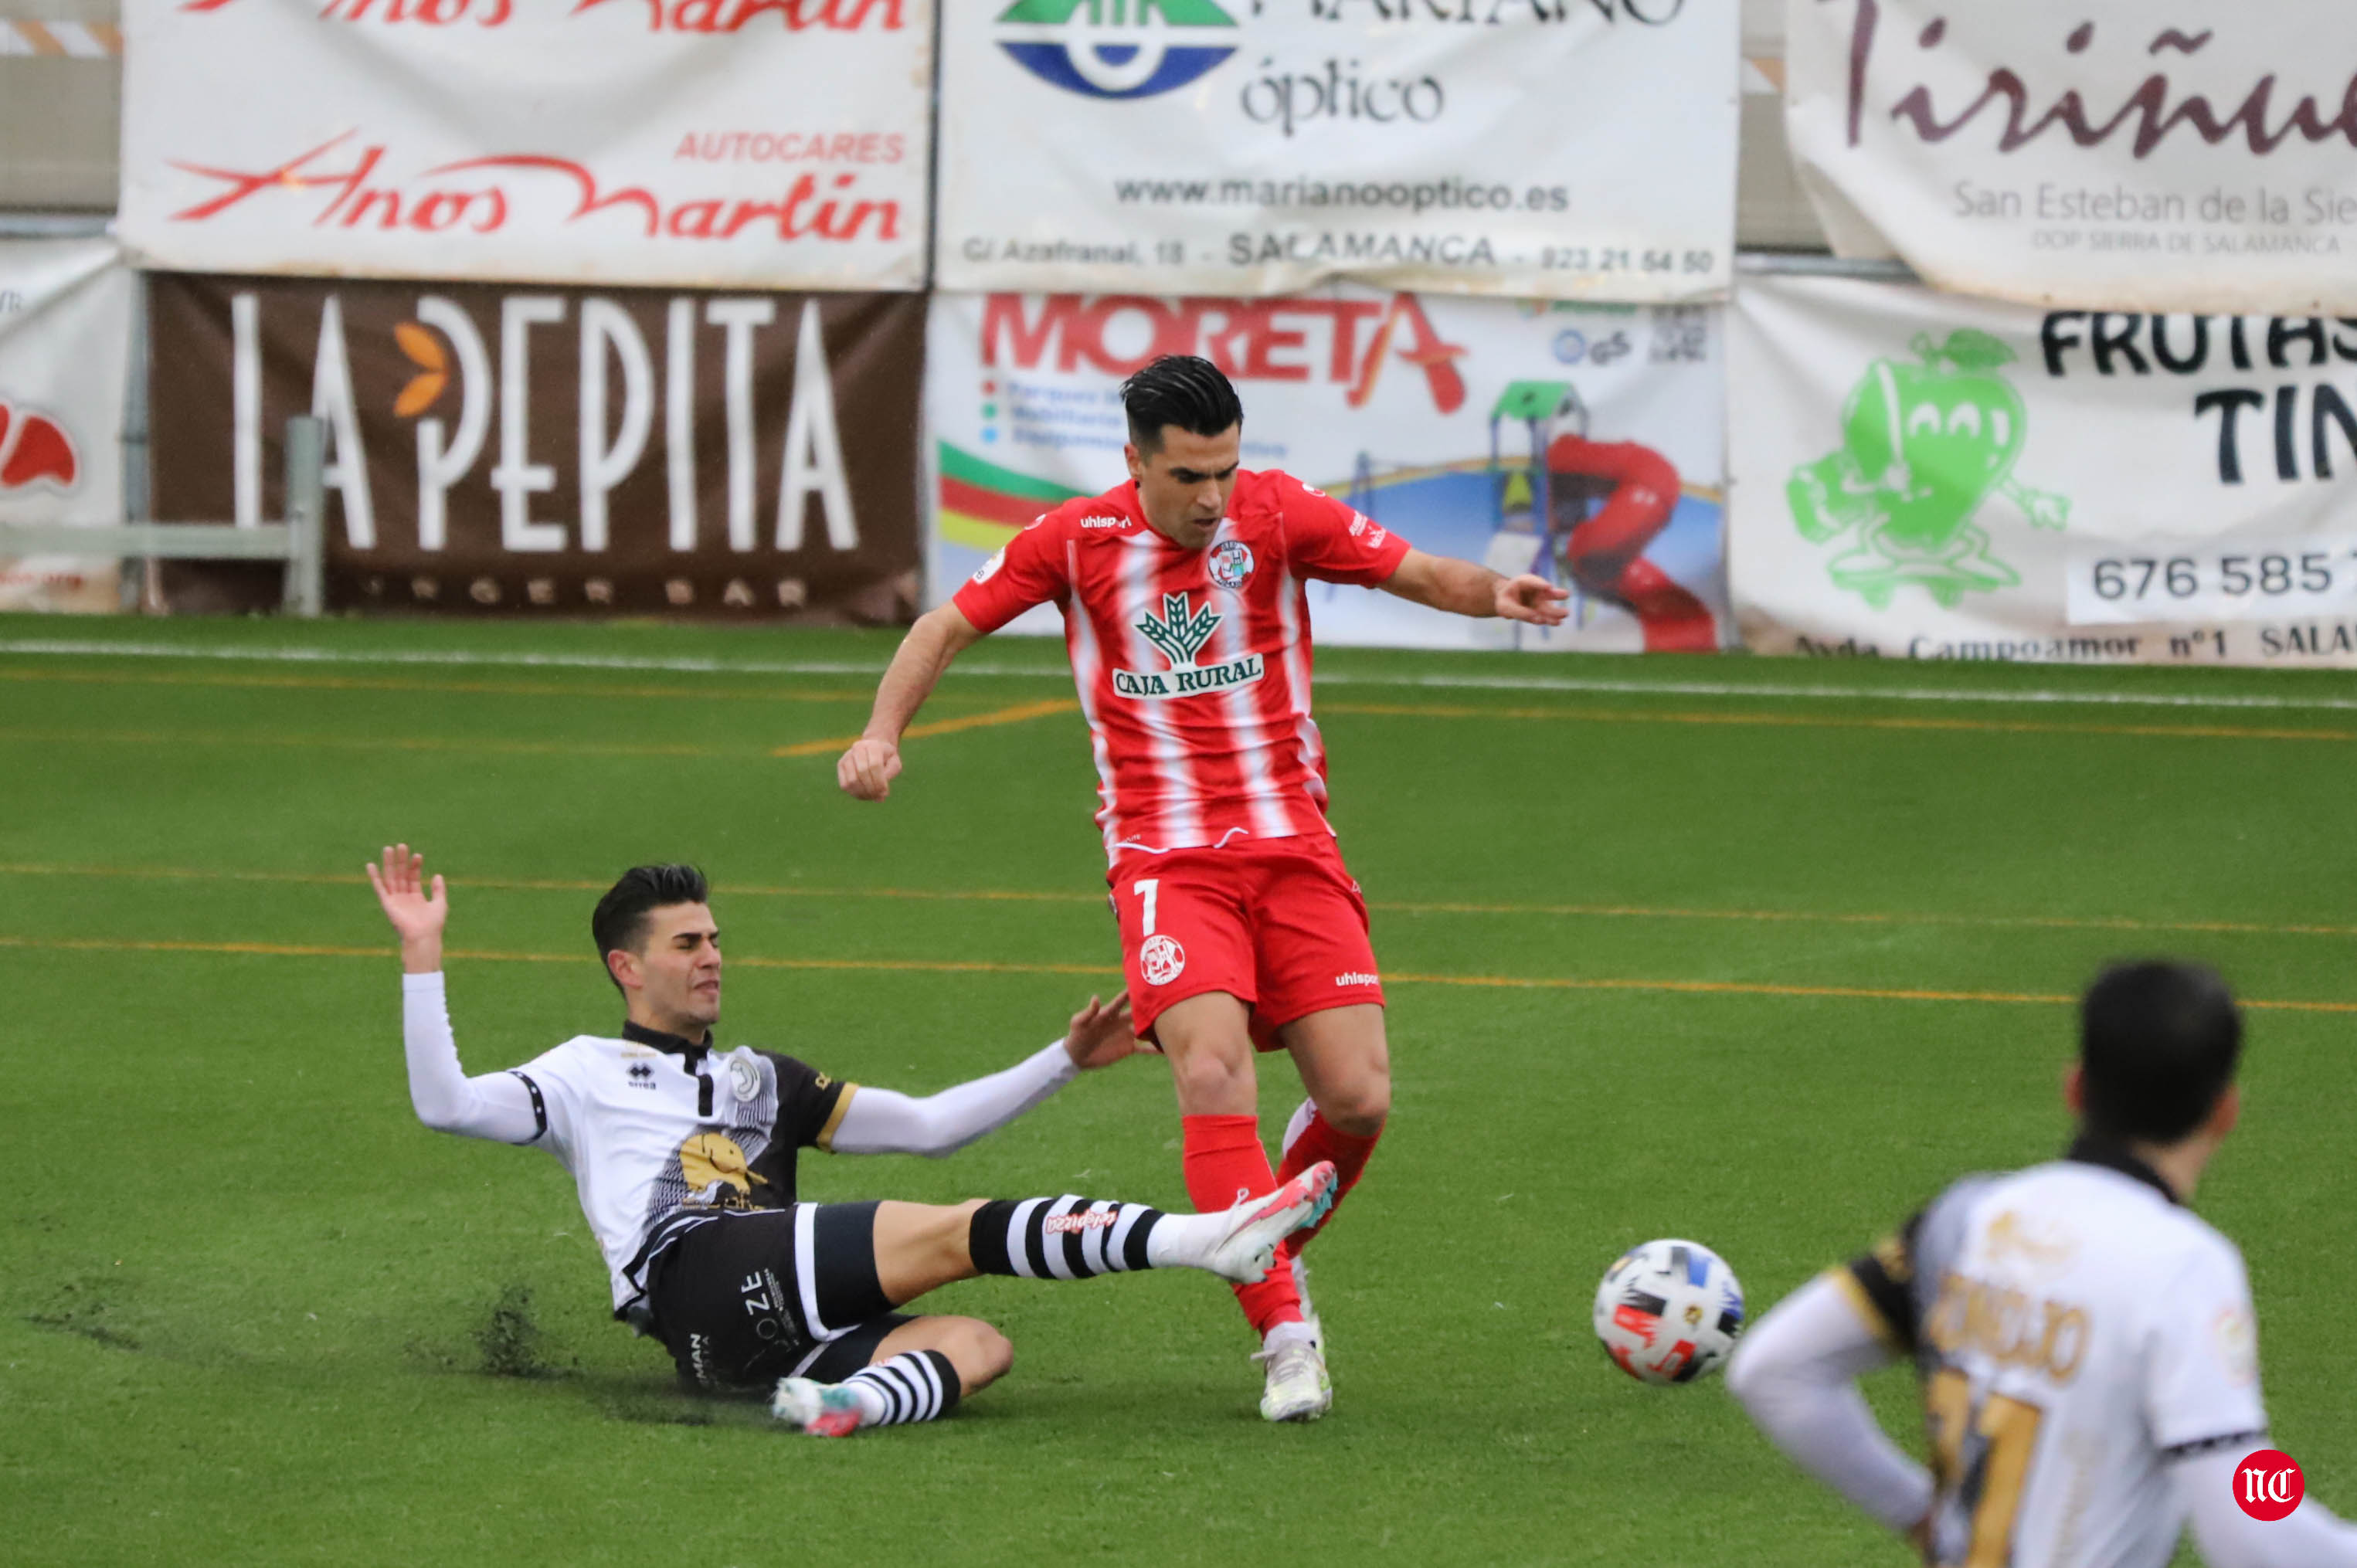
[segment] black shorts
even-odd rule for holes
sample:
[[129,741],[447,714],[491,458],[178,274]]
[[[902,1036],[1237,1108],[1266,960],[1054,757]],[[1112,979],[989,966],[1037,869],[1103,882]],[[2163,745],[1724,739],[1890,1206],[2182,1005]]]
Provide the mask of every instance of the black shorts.
[[656,1333],[672,1353],[683,1381],[701,1392],[767,1391],[783,1376],[803,1376],[835,1383],[868,1364],[882,1338],[911,1317],[893,1311],[881,1288],[876,1267],[873,1236],[877,1202],[798,1205],[785,1209],[718,1212],[683,1232],[651,1262],[648,1297]]

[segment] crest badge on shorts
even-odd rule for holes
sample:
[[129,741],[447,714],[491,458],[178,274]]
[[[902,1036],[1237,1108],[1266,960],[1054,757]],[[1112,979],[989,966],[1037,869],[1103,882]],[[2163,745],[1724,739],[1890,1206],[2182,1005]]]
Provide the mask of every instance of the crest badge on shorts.
[[1142,975],[1148,984],[1159,987],[1175,982],[1183,972],[1187,961],[1183,947],[1174,939],[1167,935],[1158,934],[1146,939],[1140,948],[1139,958]]
[[1218,587],[1232,590],[1241,589],[1249,578],[1254,565],[1250,548],[1239,541],[1228,540],[1214,545],[1210,552],[1207,569],[1210,581]]

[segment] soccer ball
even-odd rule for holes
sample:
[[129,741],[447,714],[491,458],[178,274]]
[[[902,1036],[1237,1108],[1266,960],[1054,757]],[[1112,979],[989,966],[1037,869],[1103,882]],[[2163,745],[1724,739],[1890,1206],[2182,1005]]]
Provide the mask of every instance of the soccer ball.
[[1744,1294],[1732,1269],[1711,1250],[1691,1240],[1666,1239],[1646,1242],[1627,1252],[1606,1272],[1596,1295],[1593,1320],[1597,1336],[1612,1359],[1632,1377],[1649,1384],[1688,1383],[1719,1367],[1729,1355],[1744,1323]]

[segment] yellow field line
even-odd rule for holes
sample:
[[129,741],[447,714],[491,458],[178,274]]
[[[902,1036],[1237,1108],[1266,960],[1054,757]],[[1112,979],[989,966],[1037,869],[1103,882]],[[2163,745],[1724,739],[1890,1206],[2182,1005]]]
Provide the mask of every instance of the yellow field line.
[[135,671],[129,672],[0,667],[0,682],[399,692],[436,693],[613,698],[701,699],[807,703],[866,703],[872,699],[873,684],[833,692],[777,689],[752,691],[675,684],[585,684],[513,681],[441,681],[407,678]]
[[2093,725],[1948,717],[1860,716],[1691,711],[1649,712],[1581,706],[1532,707],[1494,707],[1468,704],[1388,703],[1334,702],[1318,703],[1321,714],[1451,719],[1503,719],[1612,724],[1646,724],[2073,736],[2287,740],[2346,742],[2357,739],[2357,730],[2222,725]]
[[[973,729],[1010,725],[1079,710],[1074,699],[1049,699],[1007,706],[984,713],[912,725],[904,732],[903,739],[945,735]],[[770,755],[781,757],[796,757],[836,754],[856,742],[861,736],[855,735],[797,743],[774,748]]]
[[[1704,994],[1785,998],[2049,1005],[2073,1005],[2078,998],[2056,993],[1625,978],[1481,976],[1403,972],[1385,976],[1386,983],[1481,988],[1615,992],[1662,994]],[[119,939],[37,938],[0,935],[0,950],[104,952],[149,952],[245,956],[362,958],[390,961],[396,954],[391,944],[373,946]],[[1121,970],[1108,965],[982,961],[888,959],[802,959],[731,956],[729,965],[758,970],[1120,977]],[[455,949],[446,956],[457,961],[587,964],[580,954]],[[2357,1014],[2357,1002],[2245,999],[2239,1004],[2245,1009],[2332,1015]]]
[[[2357,729],[2158,724],[2080,724],[1947,716],[1887,716],[1699,711],[1652,711],[1586,705],[1494,706],[1466,703],[1380,703],[1340,700],[1318,703],[1319,712],[1333,715],[1460,720],[1839,729],[1899,732],[2344,742],[2357,740]],[[90,671],[0,668],[0,681],[469,693],[525,696],[578,695],[609,699],[701,699],[808,703],[864,703],[871,696],[867,687],[841,691],[742,690],[685,685],[587,685],[524,682],[456,682],[381,677]],[[280,746],[390,745],[307,736],[161,736],[134,732],[0,732],[0,739],[58,741],[77,738],[149,744],[239,743]],[[951,733],[1071,711],[1077,704],[1066,699],[913,726],[909,736]],[[696,756],[737,755],[719,748],[544,745],[525,748],[554,753]],[[842,736],[775,747],[771,756],[818,756],[849,746],[857,736]],[[507,749],[490,743],[420,740],[412,748]]]
[[[1385,913],[1684,921],[1886,926],[1946,926],[1995,929],[2050,929],[2161,934],[2357,937],[2357,925],[2212,920],[2150,920],[2125,917],[1991,916],[1929,911],[1856,912],[1785,909],[1727,909],[1578,903],[1370,900],[1370,908]],[[715,896],[893,901],[1103,905],[1103,892],[1002,889],[922,889],[716,883]],[[364,879],[358,874],[0,862],[0,876],[234,882],[360,887]],[[604,892],[610,884],[590,879],[504,877],[469,875],[452,878],[459,890]]]

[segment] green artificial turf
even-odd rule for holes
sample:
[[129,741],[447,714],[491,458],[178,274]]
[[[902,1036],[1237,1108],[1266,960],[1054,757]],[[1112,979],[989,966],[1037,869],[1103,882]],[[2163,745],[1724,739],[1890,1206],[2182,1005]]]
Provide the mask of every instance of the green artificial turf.
[[[464,1059],[488,1071],[618,1019],[586,933],[594,894],[633,860],[691,858],[710,870],[732,960],[723,1036],[794,1052],[835,1076],[923,1091],[1002,1067],[1051,1037],[1082,997],[1119,983],[1078,715],[1020,710],[1071,694],[1053,644],[987,644],[923,716],[996,721],[909,742],[905,778],[880,809],[839,797],[825,741],[856,732],[889,636],[607,627],[66,621],[0,622],[0,1557],[11,1563],[1470,1563],[1900,1564],[1907,1553],[1784,1465],[1716,1382],[1652,1391],[1610,1367],[1587,1326],[1596,1278],[1631,1242],[1684,1234],[1724,1251],[1760,1310],[1963,1172],[2046,1158],[2066,1136],[2057,1092],[2076,991],[2105,956],[2160,950],[2210,958],[2255,1002],[2357,1005],[2357,839],[2344,826],[2357,687],[2328,675],[1325,653],[1320,696],[1343,850],[1368,891],[1390,992],[1397,1108],[1367,1182],[1312,1254],[1339,1391],[1334,1415],[1306,1429],[1261,1424],[1249,1335],[1223,1291],[1199,1276],[969,1283],[933,1302],[996,1321],[1017,1344],[1016,1371],[947,1423],[821,1444],[673,1392],[666,1358],[608,1320],[605,1274],[563,1171],[544,1155],[428,1134],[408,1110],[392,947],[359,869],[379,844],[406,838],[451,879],[451,999]],[[2244,1116],[2198,1205],[2245,1250],[2260,1310],[2275,1435],[2326,1503],[2357,1509],[2357,1407],[2328,1334],[2357,1290],[2348,1010],[2254,1008]],[[1089,1077],[1019,1123],[947,1161],[805,1157],[805,1197],[947,1199],[1076,1190],[1185,1206],[1167,1073],[1151,1058]],[[1272,1135],[1298,1092],[1288,1065],[1266,1061],[1262,1099]],[[1911,1386],[1893,1371],[1870,1391],[1911,1443]],[[23,650],[102,642],[183,650],[177,659]]]

